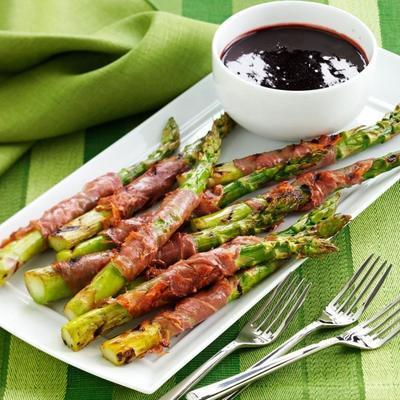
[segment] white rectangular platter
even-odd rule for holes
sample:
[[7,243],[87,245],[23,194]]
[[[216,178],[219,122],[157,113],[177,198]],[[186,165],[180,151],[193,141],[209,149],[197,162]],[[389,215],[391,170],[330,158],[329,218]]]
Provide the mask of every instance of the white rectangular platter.
[[[52,259],[52,253],[47,253],[37,257],[14,276],[0,291],[0,326],[26,342],[51,355],[78,368],[118,384],[146,393],[152,393],[235,322],[302,262],[291,263],[267,279],[247,295],[229,305],[187,334],[177,339],[168,353],[161,357],[146,357],[123,367],[116,367],[102,358],[98,347],[102,337],[80,352],[74,353],[63,344],[60,337],[60,328],[67,321],[61,312],[61,304],[51,308],[35,304],[29,296],[23,284],[23,272],[31,267],[47,265]],[[204,134],[210,126],[213,118],[220,114],[221,108],[215,93],[212,77],[208,76],[162,109],[146,121],[5,222],[0,226],[0,238],[4,238],[17,227],[26,225],[28,221],[41,215],[43,211],[62,199],[79,191],[83,183],[110,170],[114,171],[141,159],[157,146],[161,130],[168,117],[174,116],[181,127],[183,143],[187,143]],[[400,101],[400,57],[381,49],[373,88],[367,105],[350,126],[373,123]],[[346,191],[339,210],[355,217],[392,185],[400,179],[400,169],[396,169],[376,179],[367,182],[361,186]],[[284,143],[267,140],[250,133],[237,126],[233,133],[224,141],[222,157],[223,161],[261,151],[282,147]],[[400,136],[385,144],[376,146],[363,153],[340,162],[334,168],[349,164],[359,159],[378,156],[400,149]],[[294,221],[292,216],[287,223]]]

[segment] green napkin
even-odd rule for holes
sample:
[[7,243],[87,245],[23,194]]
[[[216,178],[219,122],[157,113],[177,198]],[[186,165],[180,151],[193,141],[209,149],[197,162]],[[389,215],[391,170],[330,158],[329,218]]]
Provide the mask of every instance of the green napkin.
[[1,0],[0,7],[0,142],[0,174],[30,146],[30,141],[74,132],[107,121],[160,107],[196,82],[210,70],[210,42],[215,29],[214,25],[155,10],[149,2],[141,0]]

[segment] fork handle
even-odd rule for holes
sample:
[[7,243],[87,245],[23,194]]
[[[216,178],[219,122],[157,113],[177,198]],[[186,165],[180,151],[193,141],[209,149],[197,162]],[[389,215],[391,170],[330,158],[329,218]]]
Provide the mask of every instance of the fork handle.
[[186,398],[189,400],[212,400],[217,399],[238,389],[285,366],[333,345],[340,343],[340,339],[333,337],[302,348],[298,350],[278,358],[272,361],[266,365],[242,372],[224,380],[215,383],[195,390],[187,394]]
[[[324,326],[324,324],[318,320],[316,320],[303,328],[279,346],[275,350],[268,354],[250,367],[249,370],[252,370],[260,366],[265,365],[271,361],[289,352],[292,348],[306,337],[312,333],[318,330]],[[243,387],[239,390],[232,393],[223,398],[223,400],[232,400],[248,387],[250,384]]]
[[228,344],[220,350],[212,357],[183,380],[176,386],[171,390],[158,400],[174,400],[178,399],[182,396],[194,385],[210,371],[220,362],[226,357],[241,346],[237,341],[234,340]]

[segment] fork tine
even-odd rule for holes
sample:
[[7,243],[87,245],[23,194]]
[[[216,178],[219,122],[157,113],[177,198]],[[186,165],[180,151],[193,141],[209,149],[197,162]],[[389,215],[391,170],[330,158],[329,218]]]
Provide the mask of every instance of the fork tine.
[[400,320],[399,316],[400,310],[396,310],[398,311],[393,312],[381,326],[391,320],[395,317],[397,316],[398,317],[387,326],[383,328],[385,329],[378,330],[378,332],[374,334],[374,336],[379,337],[384,337],[384,335],[392,330],[395,326],[399,324]]
[[298,285],[298,282],[300,278],[296,276],[292,279],[290,283],[285,289],[283,293],[279,293],[280,296],[277,299],[272,308],[268,310],[266,314],[262,316],[262,319],[260,323],[258,320],[256,330],[261,329],[261,328],[265,323],[267,321],[274,317],[276,314],[282,307],[282,305],[286,300],[292,294],[295,289],[296,285]]
[[279,326],[278,326],[276,330],[274,330],[274,335],[277,336],[288,326],[297,312],[303,304],[308,295],[311,285],[311,283],[308,283],[303,289],[295,303],[293,304],[291,309],[286,313],[286,315]]
[[265,310],[273,301],[273,300],[281,288],[286,284],[290,277],[289,277],[284,280],[278,285],[270,292],[269,296],[266,296],[261,302],[261,304],[259,310],[253,315],[251,319],[248,323],[249,325],[252,324],[259,319]]
[[[391,270],[392,265],[386,266],[387,262],[385,261],[372,277],[363,289],[355,298],[353,302],[347,308],[347,312],[351,312],[358,304],[366,294],[371,288],[375,284],[374,289],[370,293],[367,298],[362,304],[361,307],[355,312],[359,313],[363,312],[368,306],[379,290]],[[375,283],[375,281],[381,274],[383,270],[384,272],[380,279]]]
[[[346,290],[343,291],[340,296],[338,295],[332,302],[338,303],[349,289],[351,289],[350,293],[346,294],[346,298],[344,302],[337,307],[337,309],[340,313],[352,298],[356,292],[366,280],[369,276],[376,265],[380,258],[379,255],[372,264],[367,270],[364,274],[362,274],[368,265],[369,261],[371,260],[371,255],[364,264],[358,269],[350,280],[345,286]],[[360,281],[355,284],[359,277]]]
[[386,343],[396,336],[400,333],[400,325],[398,328],[394,330],[388,335],[382,339],[381,339],[384,345],[385,342]]
[[[278,287],[274,295],[273,301],[269,302],[261,308],[254,318],[252,319],[250,323],[253,328],[258,329],[261,324],[266,320],[272,316],[276,311],[277,307],[286,296],[290,293],[298,278],[297,276],[291,276],[284,285]],[[265,310],[267,312],[265,315]]]
[[372,301],[378,292],[385,281],[387,277],[391,271],[394,265],[390,264],[386,269],[384,273],[376,285],[367,298],[363,303],[361,307],[360,307],[362,311],[361,312],[365,311],[365,310],[369,305]]
[[263,314],[267,308],[271,305],[276,297],[277,297],[287,284],[289,284],[293,277],[292,275],[287,276],[282,282],[277,285],[269,295],[263,300],[261,305],[259,309],[250,320],[247,324],[248,325],[252,326]]
[[369,331],[369,334],[372,334],[377,337],[384,334],[388,329],[389,331],[392,326],[397,324],[399,320],[399,318],[396,319],[398,320],[393,321],[389,324],[390,325],[385,327],[385,326],[390,320],[400,313],[400,308],[395,309],[395,310],[390,313],[389,312],[392,308],[396,308],[394,306],[387,311],[388,315],[386,316],[385,314],[385,319],[375,326]]
[[348,289],[352,286],[354,282],[366,268],[374,255],[375,254],[371,254],[361,266],[353,275],[349,281],[346,284],[339,292],[335,298],[330,302],[333,304],[338,302],[338,301]]
[[[303,292],[302,286],[306,283],[305,279],[301,279],[295,288],[290,294],[287,298],[283,298],[280,303],[276,305],[278,312],[271,322],[269,322],[270,317],[265,318],[263,322],[259,325],[259,329],[261,329],[265,332],[270,331],[272,327],[281,317],[286,311],[286,309],[292,305],[294,300]],[[269,324],[266,326],[266,322]],[[295,303],[298,301],[296,299]]]
[[[359,327],[367,328],[370,325],[377,321],[389,311],[394,307],[399,304],[400,304],[400,296],[393,301],[393,302],[389,304],[374,315],[369,319],[359,325]],[[370,331],[374,328],[372,328],[368,331]]]

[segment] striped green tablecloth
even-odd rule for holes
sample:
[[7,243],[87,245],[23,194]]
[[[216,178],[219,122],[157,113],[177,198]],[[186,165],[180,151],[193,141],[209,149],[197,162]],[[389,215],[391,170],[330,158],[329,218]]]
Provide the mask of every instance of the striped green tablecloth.
[[[365,399],[394,400],[400,398],[400,344],[398,340],[378,351],[364,353],[335,348],[291,366],[255,384],[242,395],[241,399],[297,399]],[[163,388],[153,395],[147,396],[110,383],[69,366],[35,349],[0,329],[0,398],[10,400],[60,400],[64,399],[119,400],[157,399],[168,389],[202,363],[236,335],[246,318],[243,318],[171,379]],[[340,286],[365,257],[372,252],[378,253],[396,265],[391,278],[374,304],[375,308],[381,306],[400,292],[400,266],[398,201],[400,197],[400,185],[397,184],[380,198],[350,225],[338,238],[340,252],[315,262],[307,262],[300,272],[313,283],[311,294],[287,335],[293,333],[318,315],[321,308],[337,291]],[[4,220],[124,134],[147,116],[140,116],[100,126],[72,135],[41,141],[0,179],[0,219]],[[331,0],[325,2],[351,12],[363,19],[373,30],[379,43],[385,48],[400,54],[400,0]],[[221,22],[234,12],[257,3],[253,0],[159,0],[152,2],[160,9],[215,23]],[[230,357],[218,366],[204,381],[208,383],[240,371],[254,362],[272,348],[243,352]],[[314,336],[314,340],[327,336],[322,334]]]

